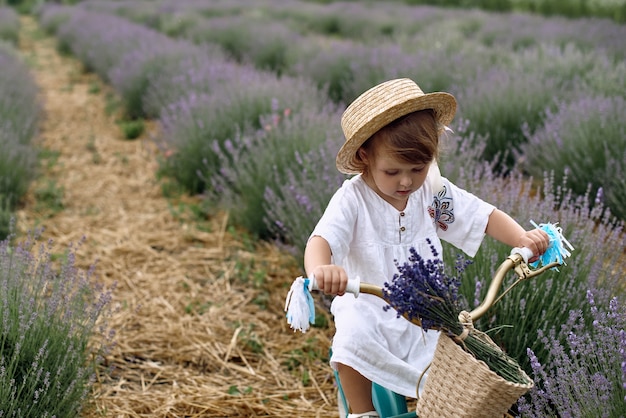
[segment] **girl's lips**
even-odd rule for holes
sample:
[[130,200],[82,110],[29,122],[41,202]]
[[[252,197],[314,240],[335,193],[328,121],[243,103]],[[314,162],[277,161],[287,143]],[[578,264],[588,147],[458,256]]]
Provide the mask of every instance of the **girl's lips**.
[[398,194],[402,196],[405,196],[411,193],[411,191],[410,190],[407,190],[403,191],[397,191]]

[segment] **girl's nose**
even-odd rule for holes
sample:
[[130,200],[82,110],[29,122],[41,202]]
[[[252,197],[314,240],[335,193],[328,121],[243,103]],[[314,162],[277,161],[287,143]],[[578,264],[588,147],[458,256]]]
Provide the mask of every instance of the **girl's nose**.
[[407,188],[411,186],[412,184],[412,180],[410,176],[403,176],[400,181],[400,185]]

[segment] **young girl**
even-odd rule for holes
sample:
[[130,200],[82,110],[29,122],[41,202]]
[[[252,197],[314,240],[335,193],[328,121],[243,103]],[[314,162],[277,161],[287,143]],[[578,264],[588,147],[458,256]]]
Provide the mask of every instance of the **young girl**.
[[[441,177],[436,166],[439,138],[453,118],[456,110],[456,99],[444,92],[426,94],[410,79],[399,79],[385,82],[365,92],[346,109],[341,121],[346,141],[337,156],[336,163],[341,173],[358,174],[346,182],[334,195],[306,245],[304,259],[305,269],[309,277],[315,277],[320,289],[329,294],[343,295],[349,277],[382,286],[397,272],[395,260],[401,264],[408,260],[409,250],[412,246],[424,257],[432,257],[430,241],[441,255],[441,238],[474,257],[485,234],[512,247],[529,247],[538,256],[546,250],[549,243],[547,234],[539,229],[527,231],[506,214]],[[383,311],[384,302],[375,296],[364,294],[357,297],[335,297],[331,307],[336,329],[332,345],[331,364],[339,373],[342,386],[352,412],[348,417],[377,417],[371,398],[371,381],[406,396],[415,397],[417,381],[432,359],[439,334],[434,331],[424,332],[421,328],[402,318],[397,318],[394,310]]]

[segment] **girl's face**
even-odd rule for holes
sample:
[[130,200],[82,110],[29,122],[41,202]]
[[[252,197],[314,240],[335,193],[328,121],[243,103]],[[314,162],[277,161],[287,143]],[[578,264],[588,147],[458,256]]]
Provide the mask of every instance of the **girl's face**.
[[365,155],[362,155],[368,168],[363,175],[366,182],[379,196],[399,210],[405,210],[409,195],[419,189],[425,182],[429,169],[430,163],[409,163],[401,161],[384,152],[377,152],[375,158],[369,158]]

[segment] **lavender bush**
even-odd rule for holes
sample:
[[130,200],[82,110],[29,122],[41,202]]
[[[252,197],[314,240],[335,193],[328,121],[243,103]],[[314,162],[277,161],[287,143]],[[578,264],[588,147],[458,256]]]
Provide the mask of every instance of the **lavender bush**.
[[626,172],[626,126],[623,122],[623,116],[626,111],[626,100],[622,97],[583,97],[568,103],[560,103],[557,109],[547,113],[545,125],[533,133],[527,132],[528,145],[524,153],[526,171],[538,177],[545,171],[553,171],[557,176],[558,181],[565,179],[568,186],[579,195],[583,195],[590,186],[593,191],[598,191],[598,196],[602,203],[609,208],[614,215],[621,219],[626,219],[626,186],[624,179]]
[[0,389],[0,412],[1,416],[76,417],[86,407],[95,374],[95,369],[112,343],[112,334],[106,330],[106,315],[111,296],[110,291],[95,282],[93,269],[82,271],[76,266],[76,256],[77,246],[71,245],[66,249],[61,264],[53,262],[53,243],[39,244],[37,234],[27,237],[24,242],[13,244],[8,240],[0,242]]
[[[619,46],[621,37],[625,30],[622,25],[606,20],[589,18],[572,20],[560,17],[552,17],[548,18],[525,13],[497,14],[475,12],[479,17],[480,24],[479,29],[470,35],[488,46],[498,46],[507,50],[520,51],[526,48],[542,45],[552,45],[562,48],[570,45],[587,53],[598,53],[624,59],[624,49]],[[507,16],[503,20],[501,16]]]
[[549,416],[620,418],[626,415],[626,305],[613,298],[607,303],[597,303],[592,292],[587,292],[587,307],[583,309],[571,309],[569,319],[560,327],[550,329],[546,332],[540,331],[537,336],[549,351],[547,361],[542,362],[530,348],[528,351],[536,384],[527,398],[521,399],[518,404],[519,416],[537,418]]
[[[578,196],[562,183],[556,183],[553,177],[547,176],[542,183],[517,173],[505,179],[494,175],[493,165],[486,162],[478,163],[474,157],[481,149],[475,150],[470,145],[481,140],[470,141],[466,138],[468,125],[461,124],[455,128],[459,135],[449,137],[445,142],[446,149],[440,161],[441,172],[458,184],[509,213],[527,228],[531,228],[529,221],[544,222],[558,222],[564,229],[564,234],[576,249],[563,268],[545,273],[539,278],[520,284],[475,324],[480,329],[500,329],[492,337],[511,357],[515,358],[530,376],[533,371],[532,363],[540,362],[547,373],[564,365],[566,359],[556,360],[551,352],[554,344],[567,344],[569,332],[551,333],[551,344],[535,337],[538,330],[557,330],[570,321],[571,311],[580,309],[589,319],[594,309],[586,297],[588,290],[593,291],[596,306],[611,306],[611,310],[623,313],[626,294],[623,285],[623,250],[626,246],[623,222],[615,225],[603,210],[601,204],[592,204],[586,195]],[[584,352],[591,363],[594,356],[613,359],[599,364],[577,363],[577,369],[570,369],[561,387],[552,377],[553,393],[538,392],[532,396],[544,398],[534,409],[526,403],[535,404],[535,398],[521,402],[520,411],[525,411],[522,416],[568,416],[563,409],[549,412],[540,408],[553,402],[552,397],[557,396],[556,402],[566,402],[568,398],[576,399],[575,408],[584,399],[595,396],[596,386],[585,383],[574,389],[569,387],[574,375],[594,376],[598,367],[604,368],[604,375],[614,387],[609,407],[621,412],[624,404],[620,402],[620,385],[624,378],[619,363],[615,358],[616,351],[624,348],[613,340],[612,344],[597,344],[592,351]],[[487,237],[474,261],[465,271],[461,292],[475,306],[484,296],[489,282],[497,267],[511,250]],[[589,320],[580,323],[576,329],[577,335],[588,335],[594,340],[593,322]],[[450,260],[457,256],[459,250],[444,244],[444,259]],[[622,316],[621,322],[611,325],[613,333],[624,329]],[[543,387],[544,377],[535,375],[536,385]],[[569,416],[605,416],[598,413],[574,414]],[[532,356],[526,355],[529,348]]]
[[[340,116],[334,107],[330,106],[320,111],[306,111],[294,112],[289,108],[281,107],[277,100],[272,101],[272,114],[261,117],[261,128],[253,132],[236,135],[233,140],[228,140],[222,145],[215,143],[214,150],[220,159],[220,173],[211,177],[211,187],[206,187],[205,196],[209,204],[228,209],[232,221],[258,236],[271,239],[271,232],[265,222],[267,215],[266,211],[281,203],[282,199],[264,200],[268,189],[278,193],[277,185],[283,185],[290,178],[291,172],[288,167],[294,166],[292,160],[317,148],[330,137],[340,137],[339,120]],[[209,167],[209,174],[213,173],[213,167]],[[282,198],[293,198],[292,194]]]
[[[564,234],[576,248],[566,267],[546,273],[540,279],[523,283],[495,307],[480,326],[502,325],[502,329],[494,339],[529,372],[529,363],[525,353],[529,346],[542,361],[546,361],[546,348],[532,336],[537,328],[548,329],[559,326],[567,320],[570,309],[584,305],[587,289],[594,289],[603,302],[615,295],[623,294],[622,273],[619,269],[606,269],[606,265],[619,265],[622,252],[612,250],[624,248],[626,240],[623,234],[623,224],[615,227],[610,219],[602,215],[601,207],[591,207],[586,197],[575,196],[566,186],[555,184],[551,178],[545,179],[543,188],[539,189],[529,180],[520,175],[513,176],[503,179],[494,176],[487,165],[462,172],[457,183],[509,213],[527,228],[531,228],[530,219],[539,222],[557,222],[564,227]],[[462,291],[469,300],[483,298],[487,284],[498,266],[507,255],[510,249],[490,239],[486,239],[473,264],[468,269]],[[456,249],[448,247],[446,251],[447,259],[457,253]]]
[[[332,2],[324,6],[311,7],[307,10],[302,10],[296,6],[288,9],[289,17],[298,22],[303,31],[316,33],[324,35],[349,39],[367,39],[378,38],[392,35],[396,29],[398,21],[396,13],[386,13],[385,5],[376,7],[378,13],[374,12],[365,5],[354,2]],[[287,17],[287,11],[283,9],[283,15]]]
[[235,83],[251,71],[248,66],[241,66],[226,60],[223,54],[213,49],[207,49],[205,54],[196,54],[185,57],[176,63],[172,63],[164,67],[159,71],[151,74],[148,79],[149,86],[143,98],[143,108],[147,114],[156,115],[169,112],[169,108],[192,94],[198,96],[204,94],[214,94],[219,91],[224,84]]
[[17,13],[13,9],[0,5],[0,41],[5,41],[15,45],[17,45],[20,26],[19,17]]
[[220,45],[230,58],[240,63],[251,64],[258,69],[272,71],[279,75],[292,65],[291,61],[296,49],[300,46],[299,34],[288,27],[282,22],[262,16],[237,16],[218,17],[201,20],[197,19],[195,24],[183,30],[184,37],[200,44],[211,43]]
[[[118,17],[86,11],[76,7],[61,9],[61,12],[71,10],[71,14],[68,20],[58,28],[57,35],[60,43],[73,54],[82,61],[87,69],[95,72],[111,84],[124,100],[126,109],[126,116],[133,118],[142,117],[147,115],[143,106],[143,100],[149,85],[148,79],[155,73],[163,70],[169,66],[176,66],[179,60],[202,52],[199,48],[187,42],[174,40],[156,31],[132,23]],[[61,13],[57,7],[43,9],[41,19],[51,19],[46,15]]]
[[145,97],[151,89],[150,78],[165,71],[179,70],[179,62],[187,57],[201,53],[200,49],[183,41],[159,42],[149,36],[141,44],[121,57],[118,64],[110,70],[108,74],[111,84],[124,99],[126,106],[126,115],[131,118],[150,117],[158,117],[159,113],[149,113],[144,106]]
[[[244,132],[249,129],[255,130],[261,128],[262,116],[271,114],[273,101],[277,101],[279,108],[288,109],[295,113],[306,112],[318,112],[324,105],[324,97],[315,86],[306,80],[285,77],[278,79],[273,74],[260,72],[248,67],[231,75],[241,78],[232,79],[230,83],[223,83],[210,93],[197,94],[192,92],[186,97],[164,109],[160,119],[163,127],[162,144],[173,152],[165,163],[164,171],[170,174],[191,193],[201,193],[214,175],[218,175],[222,166],[216,153],[214,141],[222,146],[228,140],[234,139],[238,132]],[[198,175],[199,171],[204,175],[201,179]],[[246,85],[247,89],[242,89],[240,85]]]
[[40,7],[33,11],[33,13],[37,18],[40,25],[48,34],[55,34],[61,25],[65,24],[70,18],[74,9],[70,7],[45,3]]
[[298,259],[302,259],[304,247],[315,225],[323,213],[332,195],[341,185],[348,178],[335,169],[335,156],[342,144],[342,135],[329,135],[322,144],[306,153],[295,153],[289,167],[283,168],[284,174],[276,173],[269,177],[271,181],[265,186],[263,209],[266,214],[265,223],[277,243],[294,255]]
[[26,65],[12,48],[5,44],[0,43],[0,108],[0,164],[0,239],[4,239],[9,234],[9,222],[18,201],[25,193],[35,175],[37,151],[31,143],[36,131],[41,109],[37,96],[38,89]]
[[[313,80],[319,89],[326,89],[331,100],[337,103],[349,103],[361,93],[372,86],[390,78],[397,78],[400,74],[404,74],[414,66],[414,58],[405,54],[396,45],[367,46],[357,42],[346,40],[331,40],[321,44],[312,42],[304,44],[299,51],[297,60],[289,71],[292,75],[298,74]],[[393,62],[394,66],[389,66],[389,62]]]

